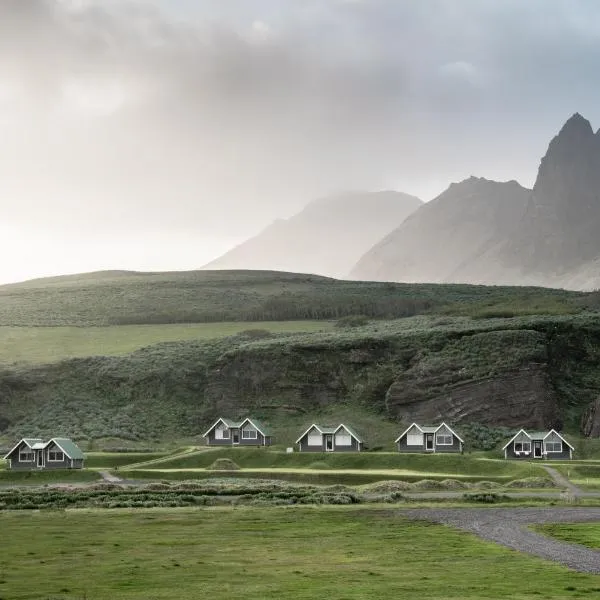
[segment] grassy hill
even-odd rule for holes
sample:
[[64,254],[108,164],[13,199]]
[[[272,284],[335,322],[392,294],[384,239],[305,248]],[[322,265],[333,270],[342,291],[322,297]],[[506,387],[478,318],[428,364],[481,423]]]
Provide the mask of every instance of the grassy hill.
[[22,283],[0,286],[0,326],[34,327],[41,326],[95,326],[256,321],[321,320],[360,314],[375,318],[391,319],[422,314],[446,314],[482,317],[533,314],[566,314],[580,311],[587,298],[587,294],[539,288],[495,287],[464,285],[396,284],[337,280],[319,276],[265,271],[204,271],[149,273],[111,271],[34,280]]
[[282,334],[256,339],[244,334],[214,340],[173,342],[154,345],[124,356],[79,358],[41,365],[0,366],[0,437],[7,440],[22,435],[67,435],[79,438],[111,438],[158,441],[197,437],[218,415],[239,416],[251,414],[273,425],[278,444],[291,445],[302,428],[314,421],[328,422],[347,421],[359,429],[370,447],[387,447],[404,422],[443,418],[460,425],[473,422],[496,426],[564,426],[568,431],[577,432],[582,411],[600,394],[600,322],[594,314],[484,319],[426,316],[389,321],[377,321],[365,326],[304,334]]

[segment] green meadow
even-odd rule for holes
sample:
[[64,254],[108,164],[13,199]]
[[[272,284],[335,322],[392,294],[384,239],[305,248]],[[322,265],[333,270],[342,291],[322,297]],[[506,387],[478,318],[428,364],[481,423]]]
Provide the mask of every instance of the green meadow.
[[171,342],[195,340],[207,340],[227,337],[251,330],[260,330],[272,333],[306,333],[329,330],[334,326],[331,321],[300,321],[231,322],[207,323],[135,325],[84,327],[14,327],[8,326],[0,327],[0,363],[47,363],[75,357],[93,356],[124,355],[143,347],[163,342]]
[[570,543],[579,544],[596,549],[600,549],[600,523],[575,523],[573,524],[553,524],[536,527],[537,531]]
[[382,598],[427,598],[431,600],[510,599],[521,600],[591,597],[600,591],[600,577],[573,572],[560,566],[482,541],[471,535],[443,526],[405,520],[390,510],[354,508],[279,508],[189,509],[44,511],[0,513],[3,549],[0,559],[0,597],[15,600],[50,598],[54,600],[129,600],[194,599],[208,597],[217,600],[244,597],[278,599],[378,600]]

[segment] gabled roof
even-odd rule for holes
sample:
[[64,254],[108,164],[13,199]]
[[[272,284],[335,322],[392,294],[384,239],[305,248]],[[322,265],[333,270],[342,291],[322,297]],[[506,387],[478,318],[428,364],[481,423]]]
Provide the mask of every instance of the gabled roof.
[[362,443],[361,439],[356,432],[349,426],[342,423],[337,426],[330,426],[318,425],[313,423],[307,430],[303,432],[301,436],[297,439],[295,443],[299,443],[302,438],[312,429],[314,428],[322,434],[334,434],[341,428],[343,428],[360,443]]
[[240,423],[239,427],[241,427],[247,422],[254,426],[263,436],[267,437],[272,435],[270,429],[265,426],[259,421],[253,418],[246,418]]
[[2,458],[6,460],[22,443],[25,443],[29,448],[33,449],[34,445],[39,444],[43,442],[43,440],[39,438],[23,438]]
[[438,425],[428,426],[421,426],[416,423],[412,423],[395,441],[395,444],[410,431],[414,426],[422,433],[436,433],[440,428],[445,427],[461,442],[464,443],[464,440],[449,426],[444,422]]
[[448,425],[444,422],[442,422],[437,428],[435,432],[436,432],[443,427],[446,427],[460,442],[464,444],[464,440]]
[[531,439],[530,435],[523,429],[520,429],[502,448],[502,450],[505,450],[521,433],[526,434],[524,435],[530,439]]
[[252,418],[246,418],[240,421],[236,421],[229,419],[223,418],[219,418],[203,435],[202,437],[207,437],[208,435],[219,423],[223,423],[227,428],[240,428],[247,422],[253,425],[263,436],[267,437],[272,435],[269,429],[256,419]]
[[53,438],[44,446],[49,446],[52,442],[56,445],[71,459],[84,459],[84,455],[80,448],[71,440],[67,438]]
[[360,443],[362,443],[362,440],[357,433],[353,428],[349,426],[344,424],[340,424],[336,429],[334,433],[335,433],[341,428],[343,428],[350,433],[352,437],[353,437]]
[[575,449],[567,440],[554,429],[547,431],[538,431],[529,433],[523,429],[521,429],[503,446],[502,450],[504,450],[522,433],[526,435],[530,440],[544,440],[552,434],[556,434],[568,447],[575,451]]
[[203,435],[202,437],[207,437],[212,430],[220,423],[223,423],[227,428],[238,427],[239,427],[240,424],[238,422],[228,419],[223,418],[219,418]]
[[543,439],[545,440],[546,438],[552,434],[554,434],[558,436],[567,446],[573,450],[575,450],[575,448],[560,434],[555,430],[551,429],[546,435]]

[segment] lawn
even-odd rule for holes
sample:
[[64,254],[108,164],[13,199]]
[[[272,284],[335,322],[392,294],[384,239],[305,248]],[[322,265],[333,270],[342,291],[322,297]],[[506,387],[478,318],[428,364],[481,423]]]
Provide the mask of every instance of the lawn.
[[600,549],[600,523],[576,523],[574,524],[555,524],[536,527],[537,531],[570,543],[581,544],[596,549]]
[[235,322],[178,324],[134,325],[95,327],[0,327],[0,362],[8,363],[15,362],[38,363],[54,362],[63,359],[75,357],[110,355],[124,355],[140,348],[161,342],[222,338],[253,329],[267,330],[274,333],[289,333],[327,331],[334,327],[331,321],[297,321]]
[[135,464],[158,459],[169,455],[166,453],[136,453],[120,452],[116,453],[104,452],[86,452],[85,457],[85,466],[89,468],[107,468],[122,467],[126,465]]
[[442,526],[404,520],[387,511],[351,508],[227,509],[194,510],[82,511],[51,511],[0,514],[4,550],[0,559],[0,597],[15,600],[47,598],[60,599],[128,600],[193,599],[207,597],[217,600],[239,597],[350,600],[426,597],[431,600],[499,598],[555,600],[600,592],[600,577],[579,573],[481,541],[471,535]]
[[588,490],[595,490],[600,488],[600,463],[591,461],[588,463],[573,463],[557,465],[552,466],[559,471],[571,481],[575,485]]
[[100,480],[100,476],[96,471],[84,469],[69,469],[34,471],[11,471],[0,468],[0,485],[5,484],[22,484],[41,485],[49,483],[73,483],[86,482]]
[[442,455],[404,454],[388,452],[334,453],[289,453],[263,449],[235,448],[228,448],[176,457],[169,461],[161,462],[155,466],[160,469],[191,469],[209,467],[217,458],[229,458],[242,468],[255,469],[279,468],[288,470],[299,469],[326,470],[397,470],[408,471],[426,476],[430,474],[447,477],[469,476],[515,478],[538,476],[547,477],[547,473],[537,464],[514,461],[496,460],[457,454]]

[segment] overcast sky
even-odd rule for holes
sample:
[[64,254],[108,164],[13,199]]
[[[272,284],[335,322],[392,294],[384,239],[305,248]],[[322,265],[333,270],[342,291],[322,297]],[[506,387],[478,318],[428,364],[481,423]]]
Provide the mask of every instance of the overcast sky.
[[314,198],[339,190],[398,189],[429,200],[453,182],[473,174],[499,180],[514,179],[530,187],[548,142],[572,113],[578,111],[600,126],[600,2],[593,0],[140,0],[0,0],[0,251],[0,283],[38,276],[109,268],[184,269],[199,267],[278,217],[288,217]]

